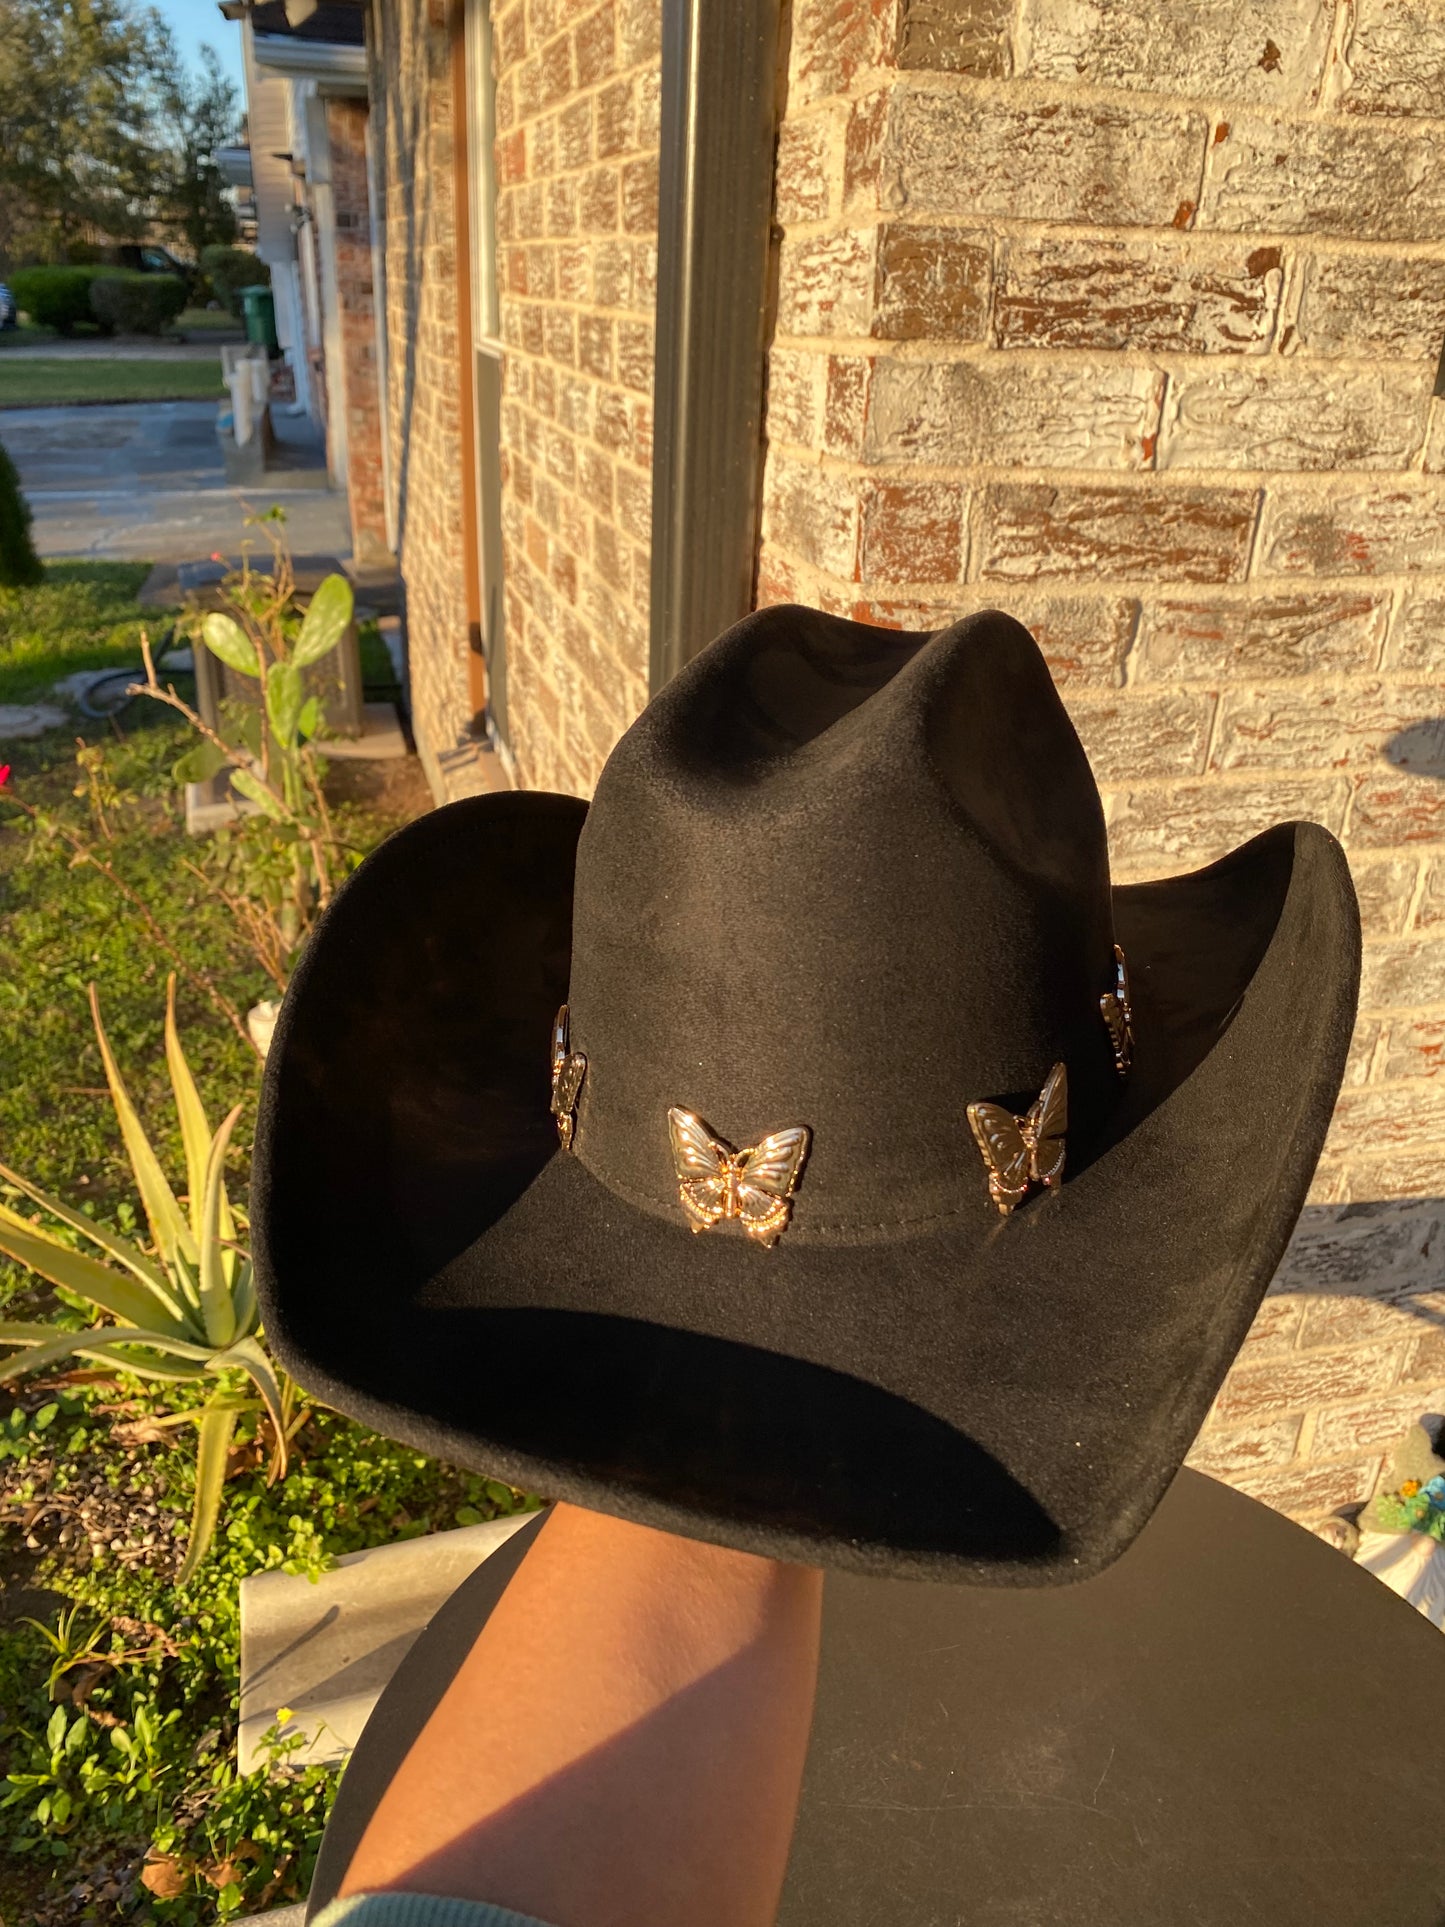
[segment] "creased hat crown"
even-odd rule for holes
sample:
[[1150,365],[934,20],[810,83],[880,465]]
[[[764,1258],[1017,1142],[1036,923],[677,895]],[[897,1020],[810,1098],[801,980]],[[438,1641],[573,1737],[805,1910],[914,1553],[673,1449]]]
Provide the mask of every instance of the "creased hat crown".
[[576,1152],[596,1177],[629,1201],[675,1217],[678,1199],[665,1122],[670,1106],[696,1111],[720,1137],[744,1146],[785,1125],[808,1125],[813,1143],[788,1238],[847,1242],[902,1235],[990,1210],[964,1114],[979,1099],[1027,1105],[1058,1060],[1069,1068],[1072,1143],[1088,1146],[1118,1090],[1098,999],[1113,983],[1109,870],[1103,812],[1087,760],[1032,637],[1014,620],[994,611],[969,618],[921,642],[797,607],[761,610],[696,659],[623,737],[603,772],[578,850],[570,1001],[573,1044],[589,1061],[578,1114]]

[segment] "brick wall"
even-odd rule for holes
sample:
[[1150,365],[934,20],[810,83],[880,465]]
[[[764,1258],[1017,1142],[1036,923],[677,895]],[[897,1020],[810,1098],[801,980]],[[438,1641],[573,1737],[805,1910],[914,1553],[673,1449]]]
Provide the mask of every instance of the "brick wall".
[[612,745],[646,700],[661,0],[606,0],[592,7],[567,0],[494,0],[500,301],[506,355],[502,438],[507,687],[511,749],[522,784],[588,794]]
[[366,151],[367,103],[350,99],[331,99],[326,108],[336,233],[335,244],[342,367],[340,405],[344,408],[347,440],[347,490],[354,556],[362,565],[382,564],[389,556],[383,488],[381,405],[378,381],[371,230]]
[[1366,1495],[1387,1440],[1445,1393],[1445,1238],[1445,404],[1430,399],[1445,317],[1445,14],[1425,0],[978,0],[795,0],[778,176],[779,290],[770,368],[760,600],[796,599],[875,622],[930,628],[976,606],[1004,606],[1034,628],[1055,670],[1106,795],[1116,874],[1122,881],[1193,868],[1282,817],[1313,816],[1344,838],[1361,895],[1366,935],[1363,1014],[1311,1213],[1198,1448],[1200,1461],[1302,1516]]
[[387,419],[399,561],[405,585],[408,652],[414,730],[435,794],[449,799],[479,787],[468,672],[470,647],[463,545],[463,439],[458,396],[463,351],[457,328],[453,115],[446,9],[430,0],[391,0],[372,11],[369,35],[371,113],[384,187],[383,225],[387,335]]

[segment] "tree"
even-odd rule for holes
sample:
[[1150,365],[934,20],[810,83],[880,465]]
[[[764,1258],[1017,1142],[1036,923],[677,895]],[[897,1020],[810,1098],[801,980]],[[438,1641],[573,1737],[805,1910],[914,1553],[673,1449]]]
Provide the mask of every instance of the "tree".
[[187,69],[170,31],[154,8],[131,0],[0,0],[0,259],[29,256],[66,262],[83,242],[142,240],[157,224],[171,230],[195,256],[205,245],[233,240],[236,222],[211,152],[236,135],[237,95],[212,49],[203,49],[200,73]]
[[162,27],[157,60],[161,119],[166,137],[168,163],[159,196],[158,217],[173,229],[192,258],[198,260],[204,247],[234,242],[237,230],[234,208],[226,195],[225,182],[213,158],[215,149],[236,139],[239,120],[236,89],[222,71],[214,48],[202,46],[200,74],[189,71],[180,59],[169,31]]
[[23,250],[65,260],[76,243],[97,239],[140,239],[150,223],[159,167],[155,142],[156,66],[163,26],[153,9],[134,6],[130,0],[0,0],[0,252]]

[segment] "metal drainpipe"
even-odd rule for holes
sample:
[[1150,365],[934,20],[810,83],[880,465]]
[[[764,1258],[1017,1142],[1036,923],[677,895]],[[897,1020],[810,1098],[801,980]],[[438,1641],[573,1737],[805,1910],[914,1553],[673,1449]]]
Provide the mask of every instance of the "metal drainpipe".
[[775,159],[780,0],[663,0],[650,623],[650,687],[655,692],[714,636],[748,612],[752,604],[758,515],[758,485]]

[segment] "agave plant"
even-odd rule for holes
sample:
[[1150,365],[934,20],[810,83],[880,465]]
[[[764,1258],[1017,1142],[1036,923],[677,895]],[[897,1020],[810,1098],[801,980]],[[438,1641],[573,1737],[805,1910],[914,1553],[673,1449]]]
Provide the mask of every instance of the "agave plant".
[[250,1259],[238,1241],[238,1225],[225,1188],[224,1163],[239,1104],[212,1134],[176,1030],[173,976],[168,986],[164,1045],[187,1164],[189,1215],[183,1210],[142,1127],[110,1049],[93,984],[90,1003],[110,1093],[151,1234],[151,1251],[93,1221],[0,1162],[0,1178],[99,1249],[110,1263],[78,1250],[0,1202],[0,1251],[113,1320],[77,1332],[42,1323],[0,1322],[0,1341],[22,1348],[0,1363],[0,1384],[72,1356],[114,1365],[143,1378],[175,1382],[212,1378],[216,1388],[200,1408],[175,1413],[161,1423],[199,1422],[196,1488],[189,1542],[177,1583],[185,1585],[204,1559],[216,1527],[230,1444],[239,1412],[259,1408],[237,1388],[233,1373],[249,1377],[276,1430],[273,1477],[284,1473],[290,1397],[262,1346]]

